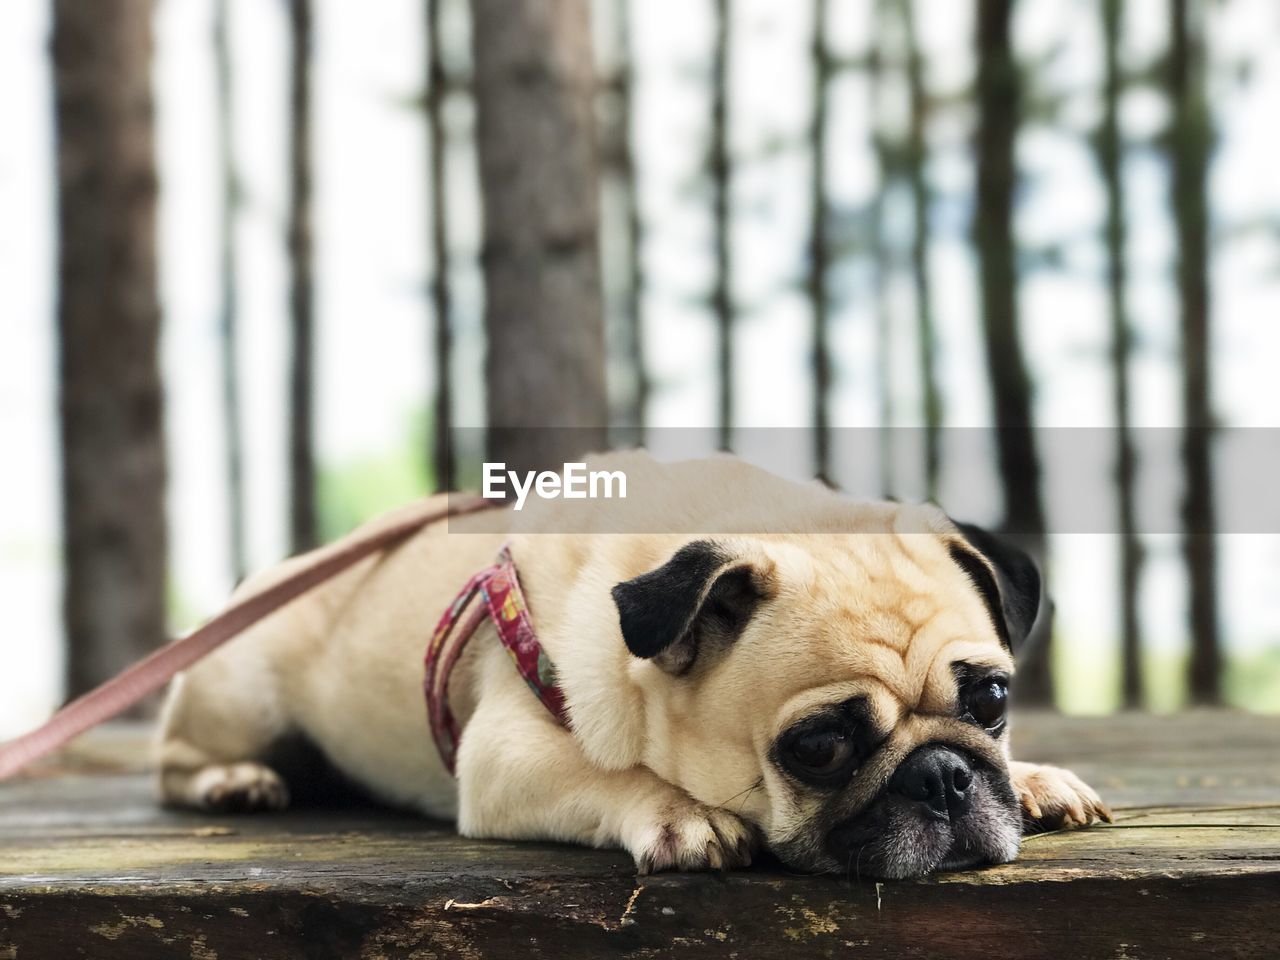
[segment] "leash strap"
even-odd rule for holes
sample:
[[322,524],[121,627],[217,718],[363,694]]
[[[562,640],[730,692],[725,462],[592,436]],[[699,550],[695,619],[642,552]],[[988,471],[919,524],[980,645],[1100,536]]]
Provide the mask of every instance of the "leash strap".
[[471,495],[448,494],[446,504],[436,506],[434,497],[405,518],[377,528],[346,543],[318,551],[315,559],[283,580],[231,606],[193,632],[155,651],[98,687],[63,707],[48,721],[33,731],[0,746],[0,780],[7,779],[35,760],[50,753],[78,735],[119,714],[161,688],[176,675],[234,637],[314,587],[326,581],[366,557],[391,548],[433,522],[494,507],[494,501]]
[[[495,564],[482,570],[470,579],[442,616],[429,642],[424,659],[424,690],[431,733],[443,762],[451,774],[455,773],[456,761],[461,733],[448,701],[448,684],[451,673],[468,641],[486,618],[492,620],[499,639],[533,693],[560,724],[568,726],[568,719],[562,690],[557,686],[554,666],[537,639],[509,547],[504,546]],[[478,594],[482,601],[466,613]]]

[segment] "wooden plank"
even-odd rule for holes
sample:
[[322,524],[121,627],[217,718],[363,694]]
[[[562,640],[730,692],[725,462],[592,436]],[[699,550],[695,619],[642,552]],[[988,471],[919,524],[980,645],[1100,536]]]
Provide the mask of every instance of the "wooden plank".
[[1093,719],[1022,717],[1016,734],[1019,756],[1064,763],[1093,779],[1118,809],[1115,826],[1028,838],[1018,863],[893,885],[793,875],[777,864],[728,875],[662,875],[638,880],[626,854],[547,845],[478,842],[457,838],[447,826],[387,811],[350,809],[239,817],[206,817],[156,809],[138,762],[138,732],[116,728],[27,778],[0,786],[0,960],[7,957],[210,957],[659,956],[952,956],[1196,956],[1274,957],[1280,930],[1280,719],[1208,713],[1162,718],[1127,716]]

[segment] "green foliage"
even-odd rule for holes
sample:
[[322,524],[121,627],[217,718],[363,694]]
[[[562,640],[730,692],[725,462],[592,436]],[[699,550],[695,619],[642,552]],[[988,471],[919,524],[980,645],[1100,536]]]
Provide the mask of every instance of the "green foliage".
[[1258,712],[1280,713],[1280,647],[1274,646],[1264,652],[1248,657],[1228,657],[1224,673],[1224,699],[1228,705]]
[[[1081,657],[1067,637],[1058,637],[1054,648],[1057,707],[1068,714],[1106,714],[1121,709],[1121,682],[1119,657],[1110,655],[1112,650],[1118,651],[1117,644],[1108,644],[1105,655]],[[1280,713],[1280,647],[1250,656],[1226,656],[1224,666],[1223,701],[1231,707],[1262,713]],[[1142,659],[1143,709],[1157,713],[1170,713],[1188,707],[1187,678],[1189,659],[1186,653],[1147,653]]]
[[1142,668],[1140,672],[1144,697],[1143,704],[1145,709],[1160,713],[1173,712],[1188,706],[1187,673],[1189,666],[1189,656],[1185,654],[1156,654],[1146,653],[1142,658]]
[[183,589],[171,566],[165,585],[166,620],[170,636],[177,636],[201,621],[202,613]]
[[429,465],[427,453],[430,449],[430,417],[425,409],[409,417],[402,442],[396,447],[334,463],[321,463],[318,478],[319,527],[322,541],[329,541],[345,534],[372,517],[421,497],[434,489],[434,472]]

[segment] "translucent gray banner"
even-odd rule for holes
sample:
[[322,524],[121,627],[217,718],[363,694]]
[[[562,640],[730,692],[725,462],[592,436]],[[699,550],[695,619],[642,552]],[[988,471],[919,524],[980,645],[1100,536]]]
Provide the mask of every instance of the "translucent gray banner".
[[[1014,534],[1035,534],[1032,505],[1038,497],[1046,533],[1121,533],[1121,488],[1116,477],[1120,435],[1108,428],[1039,428],[1030,435],[1039,477],[1024,470],[1007,483],[1001,478],[999,437],[993,428],[946,428],[934,436],[937,466],[931,497],[928,464],[929,434],[922,428],[845,428],[829,430],[822,438],[807,428],[742,428],[730,432],[731,455],[778,476],[800,482],[812,482],[825,459],[824,481],[855,501],[893,499],[905,502],[935,502],[954,518],[981,523]],[[717,429],[689,428],[607,431],[573,428],[521,428],[492,432],[479,428],[456,428],[452,434],[459,487],[473,492],[482,489],[487,462],[490,492],[505,498],[509,515],[493,514],[483,522],[495,529],[514,523],[538,499],[555,499],[566,529],[579,530],[587,512],[601,528],[622,532],[669,533],[662,517],[637,508],[636,499],[656,501],[663,492],[644,488],[655,481],[648,471],[628,483],[625,498],[606,495],[599,477],[592,497],[593,452],[606,445],[617,451],[641,446],[660,462],[671,463],[723,456]],[[1280,508],[1275,493],[1280,471],[1280,428],[1219,428],[1200,433],[1174,428],[1140,428],[1127,432],[1135,463],[1129,487],[1135,533],[1280,533]],[[1210,509],[1187,510],[1187,449],[1205,443],[1210,455]],[[785,509],[761,515],[761,527],[778,533]],[[547,476],[539,489],[537,471],[560,475],[558,486]],[[707,469],[707,482],[723,481],[724,473]],[[581,480],[575,467],[565,476],[565,464],[585,463]],[[744,491],[724,488],[723,497],[744,496]]]

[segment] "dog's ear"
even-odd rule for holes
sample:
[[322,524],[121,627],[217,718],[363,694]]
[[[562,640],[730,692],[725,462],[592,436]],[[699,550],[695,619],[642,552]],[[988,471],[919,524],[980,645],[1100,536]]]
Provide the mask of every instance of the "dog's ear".
[[680,675],[688,670],[700,654],[729,643],[739,635],[768,588],[763,576],[751,562],[731,555],[721,544],[701,539],[681,547],[662,567],[612,587],[612,595],[618,610],[622,634],[628,650],[637,657],[649,659],[668,672]]
[[982,597],[1001,640],[1012,653],[1016,653],[1031,632],[1040,609],[1042,590],[1040,573],[1034,561],[1025,551],[973,524],[956,523],[956,527],[963,535],[966,544],[953,542],[950,547],[951,557],[971,579]]

